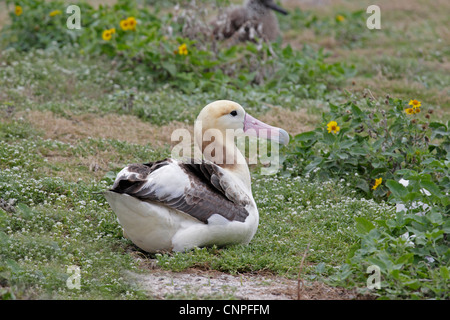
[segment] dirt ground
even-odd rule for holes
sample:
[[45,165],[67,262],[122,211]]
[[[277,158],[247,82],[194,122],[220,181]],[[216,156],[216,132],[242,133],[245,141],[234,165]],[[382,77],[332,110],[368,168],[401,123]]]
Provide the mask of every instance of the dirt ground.
[[216,271],[204,271],[196,269],[192,269],[182,272],[174,272],[157,269],[144,274],[131,273],[127,276],[154,299],[165,299],[169,298],[182,299],[198,299],[231,298],[243,300],[297,300],[300,296],[300,300],[349,300],[372,299],[373,297],[359,294],[354,290],[348,290],[337,287],[332,287],[320,282],[311,282],[303,281],[299,285],[298,281],[270,275],[248,274],[232,275]]
[[127,272],[124,277],[145,292],[152,299],[160,300],[167,299],[228,299],[251,300],[367,300],[376,299],[373,295],[359,293],[356,288],[351,290],[339,287],[334,287],[319,281],[311,281],[291,279],[265,272],[245,273],[233,275],[228,273],[212,270],[204,270],[200,268],[192,268],[179,272],[164,270],[156,264],[156,260],[151,258],[136,248],[132,255],[140,267],[141,272]]

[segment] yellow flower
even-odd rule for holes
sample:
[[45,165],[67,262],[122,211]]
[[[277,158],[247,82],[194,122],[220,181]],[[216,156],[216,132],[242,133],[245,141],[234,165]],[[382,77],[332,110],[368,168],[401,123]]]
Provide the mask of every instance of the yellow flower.
[[126,20],[128,21],[128,26],[129,30],[133,30],[132,31],[136,30],[137,21],[136,20],[134,17],[130,17]]
[[106,41],[112,40],[111,39],[112,35],[112,31],[110,30],[104,30],[102,34],[102,39]]
[[415,107],[417,108],[414,108],[414,113],[420,113],[420,111],[421,111],[419,107]]
[[15,8],[15,12],[16,16],[20,16],[23,12],[23,10],[21,6],[17,5]]
[[126,31],[129,30],[129,24],[127,19],[123,20],[120,21],[120,26],[122,30]]
[[413,108],[417,108],[421,106],[421,102],[415,99],[414,100],[410,100],[408,104],[412,106]]
[[129,18],[120,21],[120,25],[121,29],[125,31],[130,30],[134,31],[135,30],[136,30],[137,21],[136,20],[134,17],[127,17]]
[[381,177],[377,179],[376,178],[374,186],[371,188],[374,190],[376,190],[378,186],[382,183],[382,179]]
[[343,22],[345,19],[345,17],[341,15],[337,15],[339,16],[336,16],[336,20],[339,22]]
[[181,55],[186,55],[188,54],[187,45],[184,43],[178,47],[178,53]]
[[55,10],[49,13],[50,18],[51,17],[55,17],[54,16],[62,14],[63,13],[59,10]]
[[409,115],[414,114],[414,112],[413,108],[408,108],[404,110],[406,111],[405,112]]
[[334,121],[330,121],[327,125],[328,134],[329,133],[333,132],[332,131],[336,134],[339,130],[340,132],[340,127],[336,124],[338,123]]
[[116,33],[116,29],[115,28],[112,28],[108,30],[112,33],[110,34],[115,34]]

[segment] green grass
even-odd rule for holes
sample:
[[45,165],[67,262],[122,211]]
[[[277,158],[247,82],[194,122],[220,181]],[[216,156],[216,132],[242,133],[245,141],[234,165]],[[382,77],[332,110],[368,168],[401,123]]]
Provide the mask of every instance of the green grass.
[[[71,47],[51,51],[35,50],[28,52],[19,52],[14,49],[5,50],[2,54],[2,60],[6,67],[0,69],[0,79],[4,79],[2,104],[0,110],[12,106],[15,111],[35,110],[40,111],[51,111],[56,115],[70,119],[74,115],[80,115],[91,113],[99,115],[112,114],[132,115],[152,124],[162,125],[177,121],[192,123],[203,106],[214,100],[227,99],[238,101],[251,113],[257,115],[267,112],[274,105],[292,110],[296,110],[304,107],[321,105],[329,99],[340,99],[336,91],[324,92],[324,98],[308,97],[308,89],[302,86],[272,90],[256,86],[246,86],[239,89],[224,87],[219,91],[204,92],[200,90],[188,93],[172,88],[168,85],[160,85],[153,88],[146,85],[151,79],[125,71],[110,68],[110,64],[99,61],[98,57],[90,57],[74,53]],[[324,109],[310,108],[311,113],[318,114]],[[322,85],[320,90],[324,91],[326,87]]]
[[249,246],[238,245],[226,248],[201,248],[188,253],[180,253],[168,255],[156,255],[159,265],[164,268],[181,271],[189,267],[198,267],[235,273],[265,271],[296,278],[301,259],[309,243],[308,268],[309,278],[313,279],[320,275],[325,276],[332,274],[332,269],[344,263],[349,250],[356,240],[354,217],[365,217],[375,220],[388,217],[393,213],[390,206],[361,198],[340,182],[330,181],[324,183],[300,178],[289,179],[273,176],[254,179],[253,193],[260,213],[260,224],[257,234]]
[[[136,262],[126,252],[130,246],[129,242],[123,239],[121,229],[104,198],[98,193],[111,186],[112,180],[107,176],[101,180],[88,179],[75,181],[70,181],[54,176],[47,176],[47,172],[56,172],[64,170],[78,170],[82,176],[88,169],[84,167],[69,167],[65,162],[51,163],[42,155],[42,151],[62,150],[68,156],[76,158],[106,148],[112,149],[118,154],[134,156],[126,158],[114,157],[116,161],[141,161],[162,155],[154,152],[150,155],[151,149],[118,141],[111,141],[87,139],[74,146],[51,140],[44,140],[36,135],[26,137],[20,136],[23,124],[16,122],[1,126],[1,135],[16,141],[0,143],[0,157],[1,163],[0,190],[3,200],[10,202],[16,208],[14,212],[6,212],[0,209],[0,233],[1,247],[0,278],[5,281],[17,299],[42,297],[57,298],[138,298],[143,295],[125,282],[122,274],[123,270],[136,270]],[[67,288],[65,284],[69,275],[66,270],[71,264],[81,267],[82,287],[80,292],[74,292]]]
[[[85,156],[101,149],[110,148],[119,156],[114,158],[118,163],[143,162],[153,158],[163,157],[164,153],[156,154],[143,147],[115,141],[87,139],[72,145],[50,140],[44,140],[37,135],[21,134],[25,124],[18,122],[12,122],[1,127],[0,134],[11,141],[0,143],[0,158],[1,162],[0,191],[4,200],[14,203],[16,212],[6,212],[0,209],[0,231],[1,251],[0,276],[16,298],[94,298],[133,299],[145,296],[125,280],[124,270],[138,271],[138,263],[133,257],[134,245],[122,237],[121,228],[104,198],[97,193],[110,187],[113,181],[110,174],[99,180],[88,179],[87,167],[69,167],[63,162],[49,163],[43,155],[42,151],[62,150],[69,157]],[[260,213],[260,227],[250,246],[233,246],[226,248],[203,248],[184,253],[156,255],[157,265],[164,269],[179,271],[192,267],[233,273],[265,271],[290,277],[296,277],[300,260],[307,245],[310,244],[308,272],[310,279],[331,274],[333,269],[344,262],[347,252],[356,239],[354,218],[361,216],[369,219],[386,218],[392,211],[389,206],[361,198],[340,182],[330,181],[326,183],[313,182],[300,178],[267,177],[263,176],[254,181],[254,194]],[[66,287],[68,277],[67,266],[76,265],[81,268],[82,289],[78,292]],[[53,176],[47,176],[47,172],[58,172],[62,170],[79,171],[84,180],[72,181]]]
[[[353,39],[350,34],[358,31],[360,20],[352,22],[351,10],[334,10],[318,7],[288,16],[281,26],[292,46],[308,32],[313,32],[315,38],[308,43],[312,65],[310,79],[314,87],[302,85],[286,87],[284,83],[263,87],[249,85],[238,88],[224,86],[218,90],[195,90],[190,93],[171,87],[169,83],[149,87],[144,84],[153,81],[151,76],[121,70],[103,56],[82,54],[71,47],[23,52],[11,49],[0,51],[0,198],[11,204],[15,211],[0,210],[0,298],[103,299],[144,299],[148,296],[125,278],[126,271],[145,272],[135,257],[143,255],[134,245],[123,237],[115,216],[99,192],[111,186],[115,174],[128,163],[156,160],[170,155],[169,145],[156,147],[152,137],[139,145],[126,140],[79,136],[75,129],[71,141],[53,136],[52,122],[44,130],[23,119],[29,111],[45,112],[50,110],[55,116],[71,120],[76,116],[102,116],[110,114],[137,116],[134,121],[152,126],[170,125],[177,121],[192,124],[200,109],[209,102],[219,99],[236,100],[255,116],[262,115],[276,105],[288,110],[306,109],[308,114],[318,116],[328,109],[328,102],[336,103],[347,99],[346,91],[362,96],[363,89],[369,89],[378,98],[389,94],[406,100],[415,98],[436,111],[433,117],[447,118],[450,113],[448,64],[449,52],[438,28],[445,15],[445,10],[403,32],[401,24],[410,21],[396,9],[383,16],[383,29],[376,32],[365,32]],[[156,259],[158,269],[178,271],[195,268],[233,273],[263,272],[296,279],[301,259],[308,245],[310,249],[304,271],[306,279],[324,281],[339,280],[338,270],[344,265],[358,239],[355,218],[360,217],[372,221],[387,219],[393,216],[393,207],[385,203],[366,199],[342,181],[317,181],[303,177],[292,178],[284,175],[261,176],[255,171],[253,175],[253,191],[260,213],[259,229],[249,246],[201,248],[184,253],[145,255],[148,259]],[[325,61],[344,66],[355,66],[354,73],[348,71],[346,80],[333,82],[327,77],[336,70],[316,61],[316,51],[324,47]],[[70,275],[66,269],[73,264],[81,268],[81,290],[69,289],[65,284]],[[94,171],[84,159],[99,157],[107,164]],[[300,65],[306,61],[290,61],[295,74],[286,77],[303,76]],[[346,15],[346,25],[336,25],[335,12]],[[365,283],[342,282],[338,284],[364,287]],[[356,13],[355,18],[360,19],[365,15]],[[222,298],[233,298],[231,292]],[[326,45],[331,38],[334,44]]]

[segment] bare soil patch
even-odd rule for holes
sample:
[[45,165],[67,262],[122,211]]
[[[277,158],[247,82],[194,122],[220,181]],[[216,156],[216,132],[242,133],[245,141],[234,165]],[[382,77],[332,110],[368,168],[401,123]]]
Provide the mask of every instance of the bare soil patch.
[[270,111],[263,115],[258,118],[262,121],[268,124],[283,128],[288,131],[290,135],[294,136],[300,133],[314,129],[314,126],[317,122],[317,117],[307,113],[307,109],[291,110],[284,109],[277,107],[273,107]]
[[[294,280],[272,275],[246,274],[233,275],[216,271],[204,271],[196,269],[192,269],[182,272],[163,271],[157,269],[143,274],[130,273],[127,275],[154,299],[179,298],[185,299],[234,298],[245,300],[296,300],[298,296],[298,282]],[[355,291],[337,287],[332,287],[320,282],[304,282],[301,291],[301,300],[339,300],[370,299],[374,297],[359,294]]]
[[68,118],[59,117],[51,112],[31,111],[21,115],[36,128],[45,132],[45,138],[54,139],[65,142],[72,142],[89,137],[94,138],[114,139],[131,143],[140,144],[149,144],[155,147],[160,147],[171,143],[170,138],[173,130],[180,128],[190,129],[191,125],[180,122],[172,122],[171,124],[163,126],[158,126],[145,122],[134,116],[126,115],[109,114],[105,115],[91,114],[75,115]]
[[[174,130],[179,129],[188,129],[193,135],[193,125],[186,123],[174,121],[167,125],[159,126],[143,121],[135,116],[127,115],[110,114],[104,115],[92,114],[74,115],[69,118],[60,117],[49,111],[28,111],[30,112],[17,114],[32,124],[35,128],[44,132],[44,137],[48,139],[54,139],[65,142],[73,142],[90,137],[94,138],[115,139],[137,144],[149,144],[155,147],[162,147],[165,145],[173,145],[178,142],[171,142],[171,136]],[[293,135],[313,129],[316,117],[307,113],[307,109],[302,109],[293,111],[282,109],[274,106],[270,111],[260,117],[261,120],[269,124],[280,127],[289,129],[289,133]]]

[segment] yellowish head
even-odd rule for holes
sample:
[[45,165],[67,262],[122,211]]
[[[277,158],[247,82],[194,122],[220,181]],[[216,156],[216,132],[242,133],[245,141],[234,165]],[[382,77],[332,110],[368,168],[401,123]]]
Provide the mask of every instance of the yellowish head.
[[208,130],[218,130],[225,136],[228,130],[233,130],[239,133],[240,132],[246,135],[262,137],[262,136],[268,139],[275,140],[281,144],[288,144],[289,140],[289,135],[285,130],[265,124],[246,113],[242,106],[235,102],[228,100],[219,100],[209,104],[203,108],[196,120],[196,127],[201,127],[203,130],[197,130],[196,135],[196,142],[202,145],[203,137],[204,133]]
[[200,121],[203,131],[203,132],[209,129],[215,129],[219,130],[225,134],[226,129],[243,129],[243,125],[245,116],[245,110],[237,103],[232,101],[226,100],[219,100],[214,102],[213,102],[204,107],[197,118],[197,125]]

